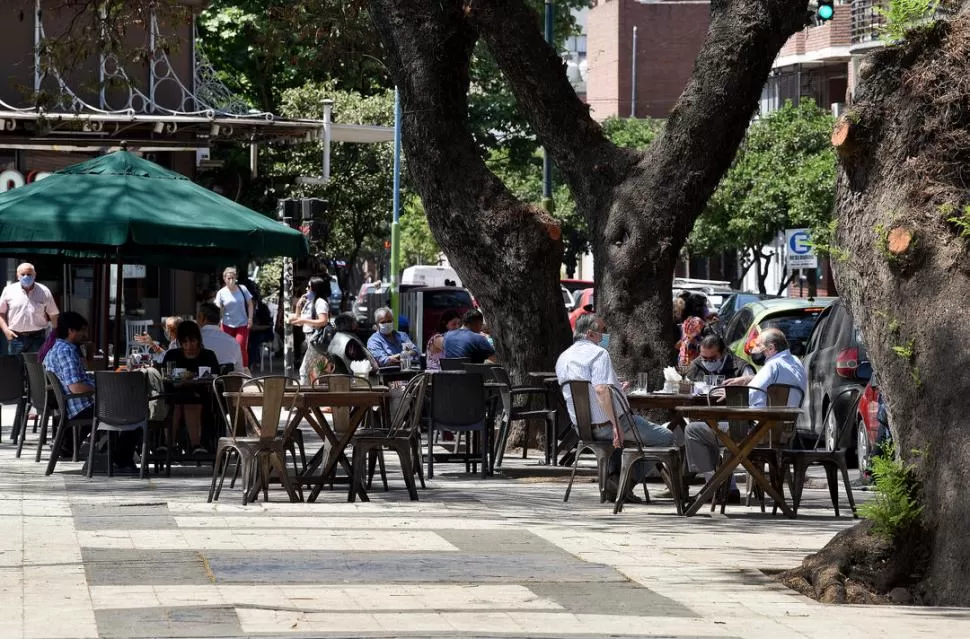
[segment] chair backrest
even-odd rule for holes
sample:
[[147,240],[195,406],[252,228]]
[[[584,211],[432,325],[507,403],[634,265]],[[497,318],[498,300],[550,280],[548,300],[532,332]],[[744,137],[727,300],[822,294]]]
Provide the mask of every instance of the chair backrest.
[[285,422],[289,422],[295,409],[297,402],[293,401],[287,402],[285,396],[287,392],[294,393],[298,398],[301,392],[301,386],[299,382],[283,375],[269,375],[244,381],[240,392],[245,392],[253,386],[262,392],[262,402],[261,411],[256,424],[256,435],[263,440],[274,439],[280,431],[281,421],[285,405],[289,404]]
[[[804,397],[804,391],[800,387],[792,385],[780,383],[770,384],[767,390],[767,406],[782,406],[801,407]],[[794,405],[791,401],[793,393],[797,393],[798,403]]]
[[66,399],[59,379],[53,371],[44,371],[42,368],[42,373],[45,377],[45,389],[44,391],[45,397],[43,401],[48,402],[48,397],[47,393],[49,392],[49,402],[51,407],[56,409],[61,417],[66,417]]
[[470,363],[470,358],[466,357],[462,357],[460,358],[440,358],[439,361],[441,371],[463,371],[465,364]]
[[[482,363],[478,364],[474,363],[463,363],[463,369],[467,372],[482,374],[484,381],[503,381],[496,376],[496,369],[501,368],[497,363]],[[508,373],[503,369],[502,373],[505,373],[505,379],[508,379]]]
[[484,381],[480,374],[461,371],[447,371],[443,370],[434,374],[432,385],[432,418],[435,423],[444,426],[468,427],[485,421],[486,414],[486,405]]
[[25,387],[25,380],[23,360],[19,357],[13,356],[0,356],[0,403],[18,402],[24,397]]
[[48,393],[47,384],[48,378],[42,364],[38,360],[37,353],[23,353],[22,356],[24,365],[27,372],[28,390],[30,402],[36,410],[41,411],[46,406],[55,407],[55,398]]
[[417,432],[420,427],[420,422],[424,405],[424,399],[429,377],[428,373],[422,373],[410,379],[404,389],[403,394],[392,418],[388,436],[395,437],[406,436]]
[[338,392],[344,392],[352,390],[372,390],[372,384],[368,378],[359,377],[351,374],[326,374],[318,377],[313,381],[313,390],[324,390]]
[[[723,391],[724,397],[723,405],[729,407],[749,407],[750,391],[765,394],[765,390],[759,387],[739,385],[720,385],[709,389],[707,399],[709,405],[718,397],[719,391]],[[730,438],[739,442],[748,432],[750,425],[749,421],[735,420],[728,421]]]
[[623,428],[624,432],[631,432],[638,449],[642,450],[645,445],[633,420],[634,413],[624,392],[615,386],[610,385],[610,391],[616,417],[619,423]]
[[95,414],[97,421],[114,426],[129,426],[149,421],[148,383],[147,376],[139,372],[122,372],[96,371],[95,376]]
[[593,442],[591,407],[590,395],[591,391],[591,383],[587,380],[568,380],[560,384],[564,391],[568,385],[570,399],[574,410],[576,423],[574,425],[578,432],[579,439],[583,442]]
[[[836,439],[837,437],[836,446],[838,446],[839,434],[844,433],[846,428],[850,428],[854,426],[852,422],[856,417],[858,413],[857,407],[863,393],[863,388],[854,385],[845,387],[841,390],[830,400],[828,411],[835,411],[837,406],[841,404],[846,404],[842,412],[843,416],[842,422],[837,424]],[[826,428],[820,428],[812,450],[818,450],[823,441],[826,432]]]
[[230,373],[216,377],[212,382],[213,391],[221,418],[227,434],[237,437],[255,433],[255,417],[250,410],[238,410],[238,400],[225,398],[224,393],[229,392],[241,393],[243,385],[251,376],[240,373]]
[[135,336],[144,333],[155,324],[153,320],[125,320],[126,338],[126,343],[129,349],[133,346],[139,346],[135,340]]

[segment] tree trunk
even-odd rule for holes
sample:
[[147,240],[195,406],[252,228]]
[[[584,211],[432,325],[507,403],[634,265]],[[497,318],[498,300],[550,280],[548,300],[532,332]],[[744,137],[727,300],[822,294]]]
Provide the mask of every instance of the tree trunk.
[[966,427],[970,396],[965,391],[966,363],[970,358],[970,324],[966,323],[964,308],[970,284],[968,245],[970,214],[967,181],[970,169],[970,3],[965,3],[957,18],[928,25],[910,33],[906,42],[873,55],[865,68],[857,101],[850,114],[855,153],[843,156],[837,187],[837,243],[849,257],[833,262],[837,284],[862,331],[883,392],[888,399],[891,429],[901,455],[918,466],[922,484],[923,523],[929,534],[930,557],[923,584],[925,600],[942,605],[970,604],[970,547],[964,540],[970,523],[970,498],[965,488],[970,482],[970,431]]

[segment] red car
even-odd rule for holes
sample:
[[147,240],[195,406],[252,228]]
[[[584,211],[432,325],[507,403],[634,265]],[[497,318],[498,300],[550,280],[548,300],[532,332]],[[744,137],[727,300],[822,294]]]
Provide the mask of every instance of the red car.
[[879,446],[886,440],[891,439],[885,408],[885,398],[879,387],[876,374],[873,374],[858,403],[858,415],[856,431],[856,454],[860,476],[865,480],[869,480],[871,471],[870,464],[872,456]]
[[583,315],[594,312],[594,288],[587,288],[582,291],[577,304],[573,311],[569,315],[570,326],[575,331],[576,321]]

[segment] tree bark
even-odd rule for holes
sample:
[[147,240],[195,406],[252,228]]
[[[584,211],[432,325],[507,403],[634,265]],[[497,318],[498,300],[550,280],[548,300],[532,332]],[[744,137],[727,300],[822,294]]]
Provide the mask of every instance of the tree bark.
[[804,27],[807,0],[720,0],[712,3],[712,22],[690,80],[659,136],[644,153],[620,149],[608,142],[568,83],[558,54],[542,41],[535,14],[519,0],[494,0],[470,4],[469,19],[476,25],[511,86],[518,103],[567,182],[588,225],[596,267],[597,311],[604,315],[612,334],[611,349],[618,368],[627,375],[637,370],[658,370],[667,363],[671,347],[672,300],[670,292],[676,261],[694,223],[732,159],[754,113],[773,60],[789,36]]
[[922,482],[923,525],[929,533],[930,557],[923,584],[925,601],[945,605],[969,604],[970,546],[963,541],[970,522],[970,499],[964,487],[970,483],[970,431],[966,427],[970,398],[965,391],[965,365],[970,357],[970,326],[965,320],[962,304],[970,287],[967,228],[970,215],[966,176],[970,174],[970,3],[965,3],[958,17],[912,31],[906,42],[872,56],[854,107],[853,142],[859,151],[843,158],[837,184],[837,245],[847,252],[847,259],[833,261],[836,283],[862,331],[884,395],[888,398],[890,425],[901,456],[917,464]]
[[390,69],[400,93],[403,113],[403,142],[410,177],[424,204],[431,231],[465,285],[473,291],[491,327],[499,356],[517,380],[524,381],[528,371],[550,370],[571,339],[558,281],[563,246],[559,224],[545,211],[517,200],[484,164],[467,124],[470,56],[478,36],[461,1],[371,0],[372,16],[386,48]]

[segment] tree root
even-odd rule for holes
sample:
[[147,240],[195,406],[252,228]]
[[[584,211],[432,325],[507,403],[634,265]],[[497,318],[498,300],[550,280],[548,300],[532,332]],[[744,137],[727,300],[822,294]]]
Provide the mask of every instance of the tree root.
[[908,531],[891,543],[874,534],[871,522],[864,521],[853,527],[840,532],[819,552],[806,558],[800,566],[779,574],[776,578],[786,586],[823,603],[873,604],[908,603],[922,599],[918,583],[928,552],[926,537],[918,530]]

